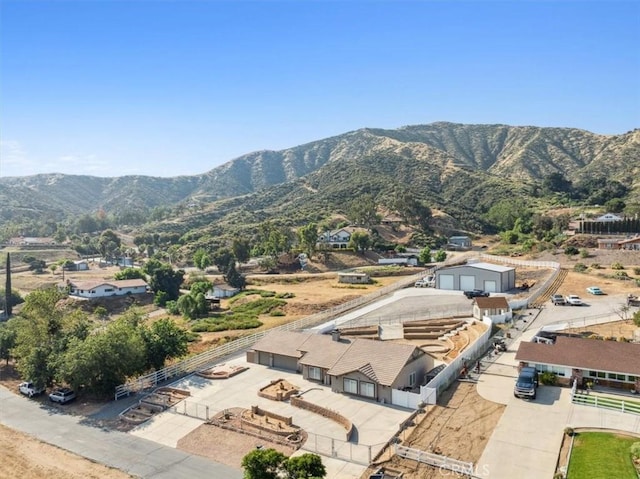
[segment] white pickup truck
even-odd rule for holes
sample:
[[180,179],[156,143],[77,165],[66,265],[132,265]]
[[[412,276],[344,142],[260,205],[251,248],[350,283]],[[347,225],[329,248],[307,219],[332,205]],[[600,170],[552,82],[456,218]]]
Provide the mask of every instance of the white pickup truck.
[[30,397],[43,393],[45,391],[45,387],[36,387],[33,382],[28,381],[20,383],[18,388],[20,393]]
[[578,295],[572,295],[566,295],[565,300],[568,305],[575,306],[579,306],[583,305],[583,303],[581,299]]

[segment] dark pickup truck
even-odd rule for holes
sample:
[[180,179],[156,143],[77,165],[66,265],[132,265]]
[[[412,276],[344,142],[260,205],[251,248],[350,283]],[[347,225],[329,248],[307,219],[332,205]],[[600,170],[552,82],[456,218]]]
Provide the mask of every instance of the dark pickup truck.
[[465,291],[463,293],[467,298],[471,299],[477,297],[489,297],[490,293],[479,289],[473,289],[475,290]]

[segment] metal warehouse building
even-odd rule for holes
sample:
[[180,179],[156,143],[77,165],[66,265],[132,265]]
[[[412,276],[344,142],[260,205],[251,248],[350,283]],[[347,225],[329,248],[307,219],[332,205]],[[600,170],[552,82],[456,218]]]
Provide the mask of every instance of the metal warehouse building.
[[476,289],[480,289],[490,292],[505,292],[515,288],[515,268],[492,264],[479,262],[458,266],[443,268],[436,271],[436,276],[435,280],[436,288],[448,290],[460,290],[464,291]]

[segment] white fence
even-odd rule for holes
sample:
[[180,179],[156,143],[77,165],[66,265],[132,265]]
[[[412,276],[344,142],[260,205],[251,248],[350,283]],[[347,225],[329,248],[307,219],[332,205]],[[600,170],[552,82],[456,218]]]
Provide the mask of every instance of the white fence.
[[[269,332],[267,331],[251,334],[186,359],[175,364],[132,380],[116,387],[115,396],[116,400],[131,393],[145,390],[169,379],[192,373],[206,368],[222,358],[246,350]],[[421,275],[413,275],[409,277],[403,277],[397,282],[382,288],[372,293],[299,320],[279,326],[273,329],[282,331],[303,330],[326,322],[337,316],[372,302],[392,292],[414,283]]]
[[308,433],[308,438],[302,446],[302,449],[325,456],[339,459],[350,462],[368,466],[377,452],[383,448],[384,444],[372,445],[359,444],[313,433]]
[[446,389],[459,375],[461,370],[466,365],[469,369],[474,362],[486,352],[491,334],[492,322],[489,318],[485,317],[482,322],[488,327],[477,340],[464,350],[426,385],[430,388],[434,389],[439,393]]
[[394,405],[410,409],[418,409],[420,404],[435,404],[436,402],[437,393],[435,389],[425,386],[421,386],[419,394],[409,391],[403,391],[395,389],[392,390],[392,405]]
[[210,409],[208,405],[189,400],[184,400],[172,407],[168,408],[168,411],[198,419],[200,419],[207,422],[210,418]]
[[617,411],[630,414],[640,415],[640,402],[636,401],[628,401],[621,399],[611,398],[602,396],[579,393],[575,392],[572,396],[572,401],[574,404],[578,404]]
[[395,454],[401,457],[409,459],[434,466],[442,469],[446,469],[458,474],[474,475],[474,467],[472,462],[467,462],[454,459],[442,455],[430,453],[423,451],[396,444],[394,445]]

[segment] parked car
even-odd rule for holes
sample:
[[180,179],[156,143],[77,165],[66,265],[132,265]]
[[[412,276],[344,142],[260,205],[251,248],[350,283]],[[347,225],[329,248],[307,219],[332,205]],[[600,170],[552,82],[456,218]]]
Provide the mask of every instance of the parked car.
[[566,303],[565,299],[562,295],[558,294],[555,294],[551,296],[551,302],[555,305],[566,305]]
[[27,381],[19,384],[18,388],[20,393],[25,395],[31,398],[32,397],[41,394],[45,391],[45,387],[36,386],[33,382]]
[[594,295],[603,295],[604,293],[599,287],[595,286],[591,286],[587,288],[586,287],[587,292]]
[[483,290],[477,289],[473,289],[475,290],[466,291],[465,290],[463,294],[468,298],[471,299],[477,297],[489,297],[490,293]]
[[537,394],[538,378],[537,370],[532,367],[523,367],[520,372],[514,387],[514,397],[535,399]]
[[416,281],[414,285],[416,287],[433,287],[434,285],[434,280],[433,276],[426,276]]
[[76,398],[75,392],[69,388],[66,387],[62,388],[57,388],[52,391],[49,395],[50,401],[62,404],[68,403]]
[[574,294],[570,295],[567,295],[565,298],[566,303],[572,306],[579,306],[583,305],[583,303],[581,299],[578,295],[572,295]]

